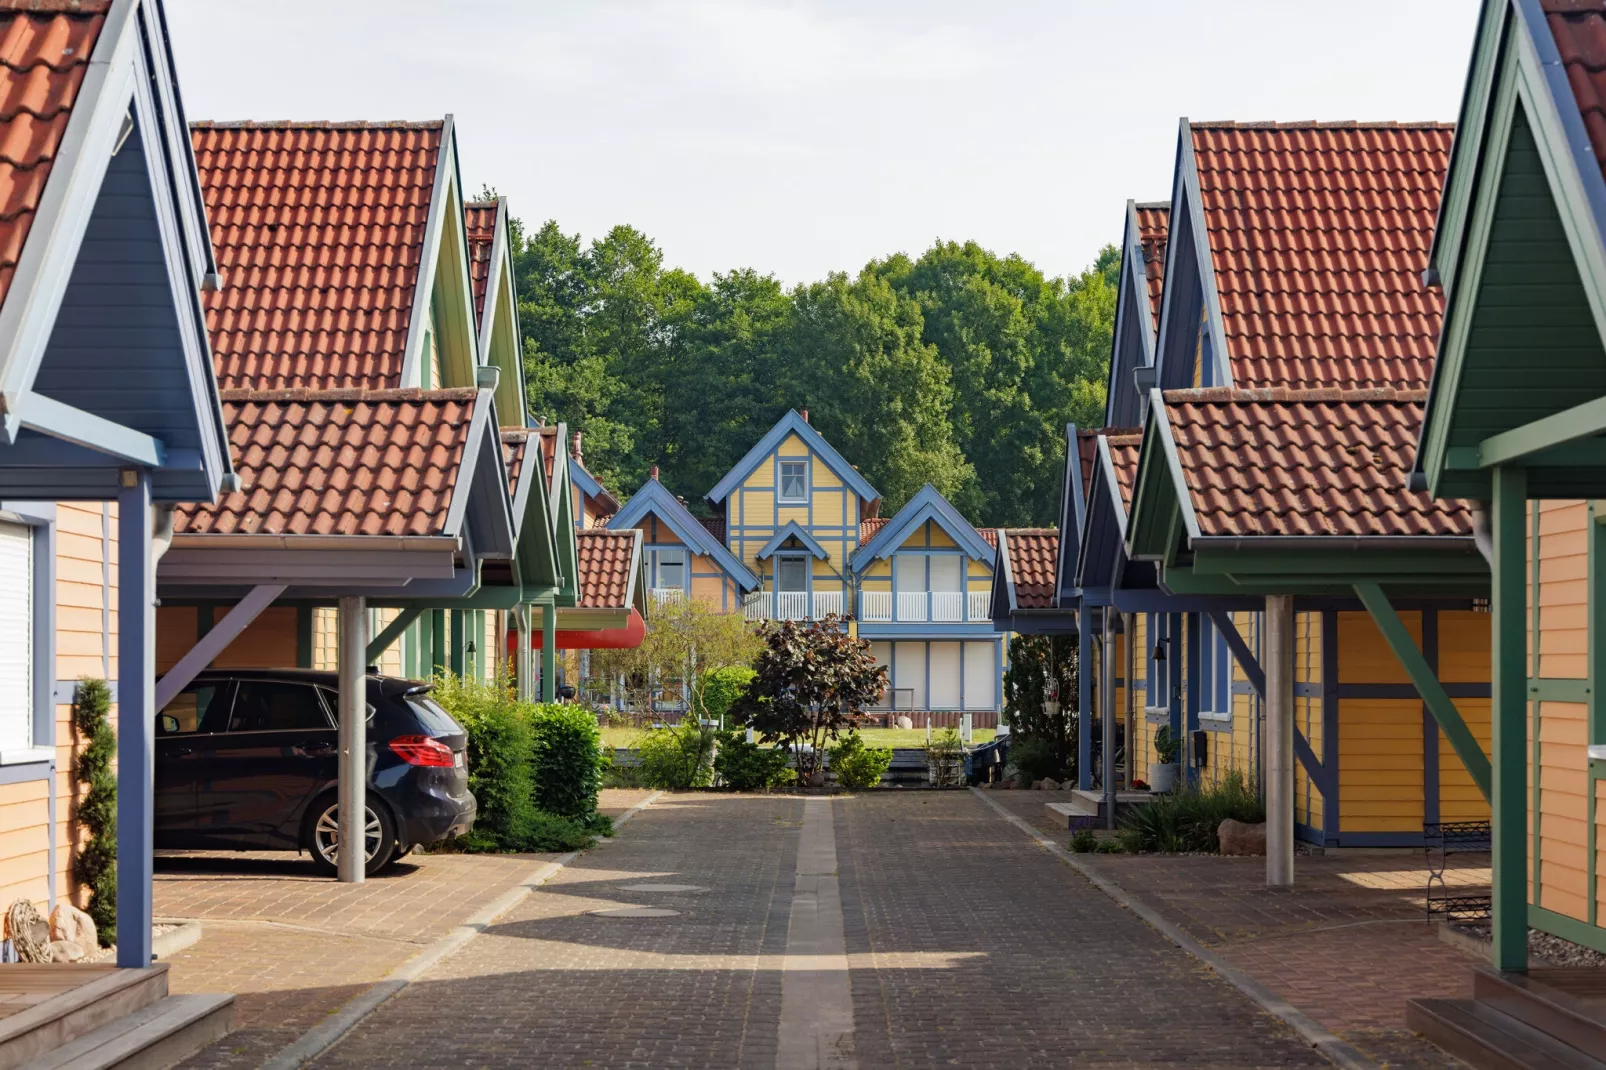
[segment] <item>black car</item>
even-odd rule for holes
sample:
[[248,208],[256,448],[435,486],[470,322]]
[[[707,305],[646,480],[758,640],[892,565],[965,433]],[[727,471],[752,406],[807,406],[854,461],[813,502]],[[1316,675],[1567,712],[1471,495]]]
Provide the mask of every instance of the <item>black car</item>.
[[[275,670],[212,670],[201,674],[157,714],[155,772],[155,847],[166,849],[308,850],[318,869],[332,875],[337,867],[338,815],[337,674],[330,672]],[[420,845],[457,837],[471,829],[478,807],[467,786],[466,733],[429,695],[429,685],[397,678],[367,676],[367,873],[377,872]]]

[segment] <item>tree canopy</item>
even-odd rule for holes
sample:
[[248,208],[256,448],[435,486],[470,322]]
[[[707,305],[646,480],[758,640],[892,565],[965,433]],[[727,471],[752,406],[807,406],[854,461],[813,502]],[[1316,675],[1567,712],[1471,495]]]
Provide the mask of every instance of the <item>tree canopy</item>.
[[1000,257],[974,243],[938,242],[916,260],[901,254],[791,289],[751,268],[715,274],[708,282],[665,264],[663,253],[645,233],[621,225],[587,245],[550,220],[532,233],[515,224],[514,246],[524,362],[532,412],[585,431],[586,466],[623,499],[658,465],[665,485],[694,505],[789,408],[809,408],[811,421],[884,495],[886,516],[930,481],[974,523],[996,526],[1057,523],[1065,422],[1094,425],[1101,415],[1115,304],[1118,250],[1107,246],[1088,269],[1070,278],[1050,278],[1019,256]]

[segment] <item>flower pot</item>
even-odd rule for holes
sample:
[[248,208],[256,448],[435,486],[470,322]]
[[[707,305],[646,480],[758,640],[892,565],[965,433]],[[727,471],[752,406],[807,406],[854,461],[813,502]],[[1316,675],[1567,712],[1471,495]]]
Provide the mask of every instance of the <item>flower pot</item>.
[[1148,779],[1150,791],[1154,793],[1170,793],[1175,790],[1180,768],[1179,763],[1150,763],[1148,767]]

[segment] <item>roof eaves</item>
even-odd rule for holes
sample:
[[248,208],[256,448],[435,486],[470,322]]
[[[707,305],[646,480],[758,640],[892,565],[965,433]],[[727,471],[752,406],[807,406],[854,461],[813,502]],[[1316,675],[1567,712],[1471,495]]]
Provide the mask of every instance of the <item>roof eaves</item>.
[[714,559],[744,590],[753,590],[761,585],[760,579],[693,516],[685,506],[656,479],[650,479],[607,524],[608,528],[618,530],[637,527],[650,512],[663,520],[681,540],[696,551]]
[[755,555],[756,559],[763,560],[775,555],[788,539],[795,538],[814,557],[821,560],[829,560],[829,554],[813,536],[795,521],[787,521]]
[[993,549],[932,484],[928,483],[881,528],[870,542],[859,548],[850,557],[849,567],[853,572],[862,569],[872,560],[890,555],[914,529],[927,520],[936,520],[971,558],[983,562],[992,556]]
[[718,504],[781,443],[789,433],[796,433],[862,499],[868,502],[880,501],[880,494],[837,450],[794,409],[787,412],[716,485],[705,497],[712,503]]

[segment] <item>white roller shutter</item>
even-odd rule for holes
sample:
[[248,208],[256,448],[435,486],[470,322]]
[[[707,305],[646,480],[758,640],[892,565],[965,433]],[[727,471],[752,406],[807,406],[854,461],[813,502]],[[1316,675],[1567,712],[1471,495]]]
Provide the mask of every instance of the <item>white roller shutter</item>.
[[[872,641],[870,645],[872,655],[877,665],[888,669],[888,675],[890,678],[891,650],[891,644],[887,642],[878,642]],[[885,690],[875,705],[888,708],[891,704],[891,695]]]
[[929,644],[930,654],[930,705],[932,709],[959,709],[961,696],[961,658],[962,644],[958,642],[933,642]]
[[898,710],[927,710],[925,683],[925,644],[920,642],[901,642],[893,644],[893,676]]
[[997,700],[996,693],[997,677],[996,644],[989,642],[966,642],[965,647],[965,709],[991,709],[996,707]]
[[27,525],[0,520],[0,682],[0,752],[32,747],[33,725],[32,649],[33,633],[32,531]]

